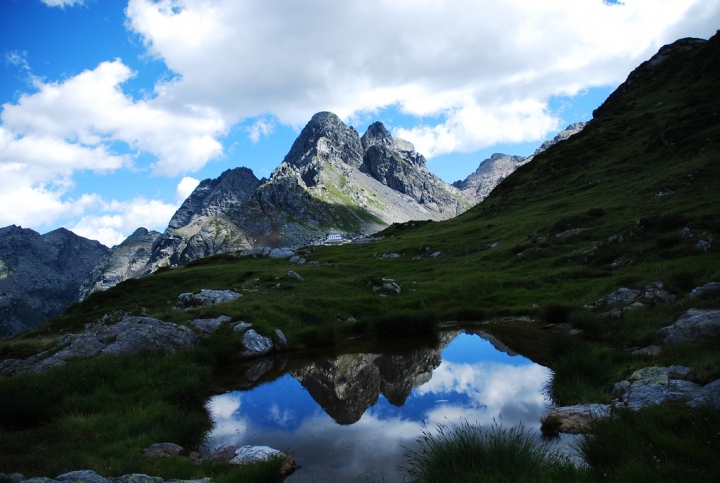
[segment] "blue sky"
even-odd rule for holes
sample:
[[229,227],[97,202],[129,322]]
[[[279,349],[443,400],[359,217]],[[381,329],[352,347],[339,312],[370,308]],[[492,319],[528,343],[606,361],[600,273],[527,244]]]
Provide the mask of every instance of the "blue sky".
[[632,69],[666,43],[687,36],[709,38],[720,24],[720,0],[627,0],[621,4],[592,0],[548,0],[544,2],[457,0],[346,0],[287,0],[269,3],[255,0],[0,0],[0,226],[14,224],[44,232],[62,226],[111,246],[140,226],[163,231],[176,208],[199,181],[240,165],[251,168],[258,177],[270,177],[313,112],[332,110],[362,134],[369,123],[380,119],[395,135],[411,141],[428,159],[429,168],[448,183],[465,177],[494,152],[526,155],[571,122],[590,120],[593,111]]

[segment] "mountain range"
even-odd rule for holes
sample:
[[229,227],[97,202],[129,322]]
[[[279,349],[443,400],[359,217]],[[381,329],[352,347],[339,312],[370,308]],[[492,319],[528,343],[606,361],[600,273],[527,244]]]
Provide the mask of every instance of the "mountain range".
[[[512,172],[552,145],[582,130],[586,123],[574,123],[537,149],[533,156],[526,157],[496,154],[481,162],[477,170],[464,180],[449,185],[427,169],[425,157],[409,142],[392,136],[381,122],[372,123],[362,136],[331,112],[319,112],[308,122],[281,163],[268,179],[258,179],[250,169],[242,167],[227,170],[217,178],[202,181],[175,213],[163,234],[140,227],[122,243],[110,249],[61,229],[41,236],[33,231],[12,226],[0,230],[0,284],[1,338],[32,327],[61,312],[74,301],[82,301],[94,292],[108,289],[125,280],[149,274],[162,267],[182,265],[203,257],[255,247],[295,247],[322,243],[327,233],[337,233],[349,238],[372,234],[390,225],[415,220],[445,220],[457,216],[481,201]],[[58,243],[73,247],[72,255],[66,250],[54,248]]]

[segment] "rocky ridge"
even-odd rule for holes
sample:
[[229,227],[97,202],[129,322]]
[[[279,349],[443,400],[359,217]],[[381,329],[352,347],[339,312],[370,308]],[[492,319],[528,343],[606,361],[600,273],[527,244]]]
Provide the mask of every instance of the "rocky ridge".
[[393,138],[381,123],[373,123],[361,138],[355,129],[346,125],[334,113],[322,112],[315,115],[304,128],[283,160],[268,180],[259,180],[245,167],[224,172],[218,179],[203,181],[176,213],[165,232],[155,244],[148,270],[154,270],[162,266],[183,264],[195,259],[210,255],[260,246],[291,247],[322,242],[326,233],[333,232],[357,235],[374,232],[392,223],[418,219],[442,220],[455,216],[473,205],[459,191],[438,178],[427,169],[425,159],[409,142]]
[[92,269],[107,253],[109,249],[98,242],[83,238],[63,228],[41,235],[34,231],[13,225],[0,229],[0,338],[11,336],[18,332],[35,327],[48,318],[57,315],[77,299],[79,289],[85,278]]
[[105,290],[123,281],[143,274],[151,257],[153,244],[161,235],[158,231],[150,231],[141,227],[119,245],[112,248],[95,266],[80,288],[78,300],[82,301],[94,292]]
[[490,158],[482,161],[476,171],[463,180],[454,182],[452,186],[460,190],[464,197],[471,200],[476,205],[489,195],[492,190],[508,176],[519,167],[531,161],[537,155],[543,152],[553,145],[568,138],[582,130],[588,124],[584,122],[578,122],[570,125],[563,130],[551,140],[546,140],[540,147],[536,149],[533,155],[526,157],[509,155],[498,153],[493,154]]

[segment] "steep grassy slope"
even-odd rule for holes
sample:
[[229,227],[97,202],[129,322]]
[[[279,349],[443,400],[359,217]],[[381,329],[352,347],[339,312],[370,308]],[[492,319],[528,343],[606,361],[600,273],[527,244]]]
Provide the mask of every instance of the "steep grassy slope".
[[[634,368],[657,363],[691,365],[698,382],[719,377],[718,340],[699,347],[678,347],[658,357],[632,358],[620,349],[626,345],[646,345],[656,340],[656,329],[671,322],[689,307],[719,307],[718,296],[688,300],[689,290],[706,282],[720,280],[720,253],[716,239],[720,233],[720,76],[720,37],[704,42],[684,40],[664,48],[652,60],[641,65],[596,113],[595,119],[580,133],[548,149],[508,177],[484,202],[455,219],[443,222],[410,222],[385,229],[382,240],[367,244],[306,248],[305,257],[320,264],[291,265],[289,261],[215,256],[124,283],[90,297],[37,330],[0,344],[0,357],[25,356],[43,349],[65,331],[78,331],[111,310],[147,311],[148,315],[183,324],[196,317],[224,314],[254,323],[261,332],[281,327],[295,348],[330,345],[356,333],[381,334],[410,332],[429,321],[472,321],[503,315],[525,315],[563,318],[562,306],[576,309],[622,287],[641,289],[650,282],[662,281],[678,301],[611,322],[595,320],[606,337],[586,349],[587,360],[602,368],[598,377],[579,374],[580,388],[554,394],[559,403],[609,399],[609,386]],[[30,474],[65,465],[87,465],[107,474],[110,457],[97,454],[90,459],[74,455],[51,464],[41,456],[21,457],[27,445],[45,444],[50,456],[66,445],[61,424],[71,425],[62,409],[47,409],[48,417],[19,429],[12,426],[12,405],[2,412],[0,471],[10,462]],[[548,350],[549,334],[537,323],[488,324],[487,329],[518,351],[559,370],[563,363]],[[198,374],[221,366],[235,354],[240,340],[234,334],[217,334],[190,355],[166,356],[172,361],[189,365],[188,373]],[[230,304],[180,312],[171,310],[179,294],[204,288],[241,290],[245,296]],[[170,404],[175,410],[198,414],[197,402],[187,392],[200,390],[191,384],[158,397],[158,404]],[[118,453],[137,451],[150,437],[129,435]],[[384,278],[394,279],[402,292],[383,293]],[[72,437],[105,440],[101,428],[88,435],[78,430]],[[14,385],[0,380],[0,401],[9,398]],[[23,384],[51,384],[38,376],[28,376]],[[150,369],[133,369],[155,384]],[[292,268],[306,279],[301,282],[286,275]],[[192,430],[181,429],[189,442],[198,437]],[[87,413],[103,415],[100,403]],[[181,474],[190,476],[201,471],[184,468]]]

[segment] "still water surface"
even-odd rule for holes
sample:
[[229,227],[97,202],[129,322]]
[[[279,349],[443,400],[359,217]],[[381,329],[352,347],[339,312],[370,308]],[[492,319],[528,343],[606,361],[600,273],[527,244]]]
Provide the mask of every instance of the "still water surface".
[[[399,353],[374,351],[322,357],[296,364],[275,360],[257,361],[242,370],[237,386],[248,389],[230,391],[210,399],[207,406],[216,424],[209,436],[209,450],[224,445],[267,445],[290,454],[301,467],[286,482],[367,481],[404,482],[405,450],[417,448],[416,439],[425,428],[431,431],[438,425],[467,421],[489,427],[496,421],[503,426],[511,427],[521,423],[531,431],[539,428],[539,419],[549,407],[541,391],[551,375],[550,370],[508,350],[496,341],[494,346],[485,334],[474,331],[442,333],[436,345],[405,349]],[[269,378],[274,380],[260,384],[252,382]]]

